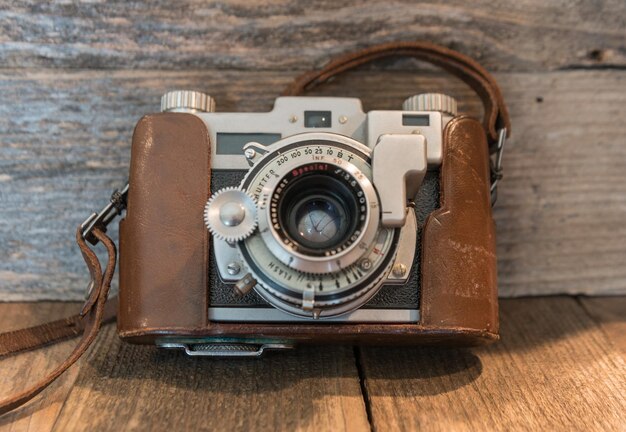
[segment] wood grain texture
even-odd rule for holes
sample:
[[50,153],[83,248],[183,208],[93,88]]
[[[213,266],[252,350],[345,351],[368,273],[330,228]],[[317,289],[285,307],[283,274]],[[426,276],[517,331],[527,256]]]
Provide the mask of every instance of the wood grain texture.
[[[589,431],[622,430],[626,420],[626,363],[618,342],[626,330],[622,307],[626,297],[591,299],[597,309],[590,317],[586,298],[554,297],[502,300],[502,340],[492,347],[471,349],[359,347],[356,359],[351,347],[300,347],[297,351],[270,355],[260,360],[216,360],[189,358],[178,352],[122,343],[115,334],[115,327],[107,324],[88,354],[39,397],[14,413],[0,418],[0,431],[132,430],[137,431],[204,430],[371,430],[367,413],[373,430],[511,431],[522,430],[584,430]],[[37,351],[0,360],[0,396],[25,385],[64,357],[76,341],[69,341]],[[50,303],[0,303],[0,332],[57,318],[76,311],[78,304]]]
[[452,1],[416,2],[412,0],[376,1],[286,0],[176,1],[176,7],[161,1],[111,1],[39,2],[35,0],[5,2],[0,11],[0,63],[10,68],[43,67],[105,69],[188,69],[221,68],[281,70],[288,68],[309,68],[325,61],[330,53],[339,53],[367,44],[397,40],[432,40],[460,50],[481,60],[492,71],[541,71],[565,68],[608,66],[621,67],[626,66],[626,4],[620,0],[605,0],[574,2],[543,2],[538,0],[474,1]]
[[109,326],[99,337],[95,347],[84,363],[78,379],[61,412],[55,426],[58,431],[98,430],[103,431],[136,430],[154,431],[181,430],[246,430],[359,431],[369,429],[365,406],[361,393],[352,347],[304,347],[294,352],[272,354],[261,360],[191,358],[180,352],[165,351],[150,347],[125,344],[118,339],[113,326]]
[[[574,298],[550,298],[505,300],[501,302],[501,342],[487,348],[471,350],[455,349],[448,350],[420,348],[363,348],[360,356],[365,382],[366,396],[370,407],[373,429],[379,432],[420,430],[447,431],[585,430],[590,431],[622,430],[626,421],[626,365],[623,357],[593,320],[584,311]],[[623,320],[620,325],[621,332],[626,331],[626,325]]]
[[[80,361],[76,366],[70,369],[46,390],[43,394],[21,409],[0,417],[0,432],[44,432],[51,431],[64,403],[74,384],[80,368]],[[34,382],[44,376],[46,372],[51,370],[66,358],[76,344],[76,340],[70,340],[37,350],[0,359],[0,398],[4,398],[13,392],[21,391]],[[77,313],[80,308],[80,304],[72,303],[0,303],[0,332],[15,330],[61,318]]]
[[[44,71],[34,72],[0,70],[0,297],[5,300],[42,299],[81,299],[87,278],[73,240],[74,227],[106,201],[112,189],[121,186],[127,177],[132,127],[141,115],[156,110],[160,94],[171,88],[194,88],[210,92],[217,100],[218,111],[244,111],[269,110],[276,95],[294,77],[291,72],[214,71]],[[505,172],[496,209],[500,293],[504,296],[559,293],[614,294],[626,292],[626,186],[626,147],[620,118],[626,117],[626,73],[619,71],[572,71],[544,73],[497,73],[511,111],[514,130],[504,158]],[[463,84],[433,71],[406,72],[359,71],[324,86],[315,94],[362,96],[365,109],[396,109],[407,95],[427,91],[446,91],[460,100],[460,111],[480,116],[479,102]]]
[[622,356],[626,356],[626,297],[581,297],[579,300],[586,311],[600,326],[616,349],[621,352]]

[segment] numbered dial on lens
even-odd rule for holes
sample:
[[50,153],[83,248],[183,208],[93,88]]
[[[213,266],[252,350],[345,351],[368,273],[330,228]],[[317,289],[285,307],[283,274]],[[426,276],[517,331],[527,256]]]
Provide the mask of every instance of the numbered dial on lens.
[[[314,260],[318,257],[333,261],[332,257],[340,258],[351,247],[361,239],[367,220],[367,198],[360,181],[350,171],[357,169],[352,165],[340,164],[330,161],[326,163],[316,162],[301,165],[289,170],[275,186],[268,198],[270,202],[266,216],[269,212],[269,221],[261,216],[260,225],[264,227],[267,220],[272,234],[263,235],[265,239],[272,244],[278,238],[281,248],[287,252],[283,259],[288,265],[292,256],[301,257],[305,256]],[[297,268],[303,271],[320,273],[310,259]],[[372,188],[372,197],[376,196]],[[349,265],[343,260],[344,266]],[[372,237],[366,243],[371,243]]]
[[257,220],[256,205],[253,198],[243,191],[235,188],[225,188],[215,193],[209,200],[206,205],[204,215],[205,223],[211,234],[220,239],[230,242],[235,242],[243,240],[251,235],[254,231],[257,225]]
[[386,275],[385,267],[390,264],[393,257],[391,250],[395,241],[393,230],[383,229],[378,234],[374,242],[359,261],[335,272],[324,274],[317,274],[302,272],[291,268],[273,256],[259,235],[253,235],[237,245],[242,246],[242,254],[255,278],[264,290],[296,307],[287,311],[301,313],[296,309],[302,306],[305,290],[312,294],[317,308],[343,304],[363,296]]
[[255,290],[265,299],[276,307],[297,315],[331,317],[352,310],[371,298],[388,272],[393,259],[397,242],[397,230],[382,228],[379,224],[380,210],[377,195],[370,180],[372,175],[368,148],[349,138],[330,134],[319,133],[307,140],[296,137],[286,139],[279,143],[254,165],[241,184],[257,201],[260,230],[236,245],[250,272],[258,282]]

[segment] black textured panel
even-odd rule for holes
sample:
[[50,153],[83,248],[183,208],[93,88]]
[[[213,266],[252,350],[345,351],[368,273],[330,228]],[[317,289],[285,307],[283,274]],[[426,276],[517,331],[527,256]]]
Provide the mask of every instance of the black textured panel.
[[[380,290],[364,308],[409,308],[414,309],[419,307],[420,266],[421,254],[421,242],[422,228],[428,215],[439,206],[439,171],[429,171],[426,175],[418,194],[415,210],[418,228],[416,252],[410,278],[405,285],[385,285]],[[260,296],[253,291],[242,298],[235,297],[232,288],[232,284],[225,283],[220,279],[211,249],[209,276],[210,296],[209,301],[212,306],[264,306],[268,305]],[[214,192],[224,187],[231,186],[238,186],[246,172],[242,170],[214,170],[212,174],[211,190]]]
[[227,187],[238,187],[246,173],[249,171],[245,170],[217,170],[213,169],[211,177],[211,191],[212,193],[216,192],[221,189]]
[[[209,305],[214,306],[257,305],[267,306],[267,303],[253,290],[243,297],[237,297],[233,290],[233,284],[223,282],[219,275],[213,253],[213,247],[210,251],[209,278]],[[211,193],[215,192],[225,187],[234,186],[238,186],[247,171],[245,170],[213,170],[211,180]]]
[[233,290],[233,284],[223,282],[219,275],[216,265],[216,261],[213,257],[213,249],[211,248],[210,262],[209,267],[209,304],[212,306],[230,306],[241,305],[252,306],[254,305],[265,306],[269,305],[253,290],[251,291],[243,297],[238,297]]
[[416,202],[415,211],[418,229],[417,234],[417,243],[415,256],[409,279],[405,285],[384,285],[379,291],[368,303],[365,307],[384,308],[410,308],[414,309],[419,307],[419,300],[421,249],[422,230],[427,216],[433,211],[439,207],[439,171],[429,171],[426,175],[420,188]]

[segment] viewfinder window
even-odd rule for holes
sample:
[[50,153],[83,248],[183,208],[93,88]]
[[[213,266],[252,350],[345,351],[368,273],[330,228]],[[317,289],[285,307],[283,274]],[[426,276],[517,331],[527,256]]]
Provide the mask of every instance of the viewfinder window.
[[327,128],[331,127],[332,121],[331,111],[305,111],[304,115],[305,119],[305,127],[310,128]]
[[403,126],[430,126],[429,115],[404,114],[402,122]]

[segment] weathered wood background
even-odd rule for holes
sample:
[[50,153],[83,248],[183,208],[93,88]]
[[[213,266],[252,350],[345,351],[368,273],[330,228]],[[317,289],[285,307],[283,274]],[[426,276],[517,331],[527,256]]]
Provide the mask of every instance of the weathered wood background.
[[[159,95],[170,89],[189,88],[206,91],[216,98],[219,111],[269,110],[276,95],[298,72],[322,65],[331,55],[382,41],[427,39],[459,50],[480,60],[499,79],[512,113],[513,131],[504,160],[506,170],[495,212],[498,228],[499,279],[502,296],[565,293],[600,294],[626,293],[626,135],[623,128],[626,111],[626,3],[622,0],[544,2],[539,0],[417,2],[413,1],[238,0],[209,2],[52,2],[0,1],[0,300],[81,299],[87,278],[73,240],[75,227],[92,211],[103,206],[111,190],[124,184],[128,168],[130,139],[135,122],[144,114],[158,110]],[[335,81],[319,93],[363,97],[365,108],[398,108],[406,95],[441,89],[459,98],[463,111],[479,116],[481,109],[469,90],[451,78],[411,61],[384,62]]]

